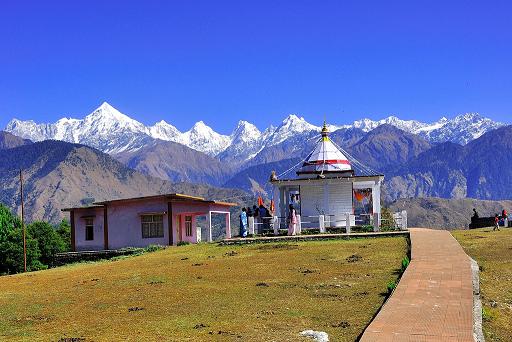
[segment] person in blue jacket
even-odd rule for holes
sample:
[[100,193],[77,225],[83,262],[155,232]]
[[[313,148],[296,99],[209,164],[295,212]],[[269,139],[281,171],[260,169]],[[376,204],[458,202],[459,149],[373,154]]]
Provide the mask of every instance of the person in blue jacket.
[[247,238],[248,219],[247,215],[246,210],[245,208],[242,208],[242,211],[240,215],[240,236],[245,238],[246,236]]

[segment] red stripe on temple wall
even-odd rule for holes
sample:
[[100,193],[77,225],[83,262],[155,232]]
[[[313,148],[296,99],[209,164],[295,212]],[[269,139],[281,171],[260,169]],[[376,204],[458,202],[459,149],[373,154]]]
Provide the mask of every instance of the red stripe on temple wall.
[[313,165],[330,164],[341,164],[350,165],[350,162],[347,160],[328,160],[322,161],[324,160],[319,160],[317,161],[310,162],[306,162],[305,161],[304,166],[309,165]]

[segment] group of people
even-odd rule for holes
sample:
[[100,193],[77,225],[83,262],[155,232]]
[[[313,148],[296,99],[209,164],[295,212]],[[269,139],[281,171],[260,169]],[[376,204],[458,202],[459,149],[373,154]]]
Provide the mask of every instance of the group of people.
[[248,225],[249,217],[253,217],[256,229],[258,234],[260,234],[265,230],[270,229],[271,214],[269,209],[263,204],[260,204],[259,207],[255,205],[251,208],[252,207],[242,208],[240,216],[240,237],[247,237],[248,231]]
[[[240,236],[244,238],[248,236],[248,228],[249,216],[254,218],[255,225],[257,228],[255,233],[260,234],[265,230],[270,229],[270,223],[272,218],[271,213],[268,208],[266,208],[264,204],[260,204],[259,208],[255,205],[251,208],[242,208],[240,216]],[[297,235],[297,215],[295,207],[290,203],[287,219],[288,227],[288,235]]]

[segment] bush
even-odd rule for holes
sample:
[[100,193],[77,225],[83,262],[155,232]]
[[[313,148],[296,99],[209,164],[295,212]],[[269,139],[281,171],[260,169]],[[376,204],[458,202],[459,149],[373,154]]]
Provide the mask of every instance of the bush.
[[370,225],[363,225],[365,226],[361,226],[360,229],[361,232],[373,232],[374,230],[374,226]]
[[[23,232],[20,226],[15,228],[7,232],[4,241],[0,242],[0,274],[10,274],[22,272],[24,271],[23,240]],[[26,236],[27,264],[27,271],[33,271],[48,268],[44,265],[39,261],[40,253],[37,241],[28,234]]]
[[159,250],[164,249],[164,247],[160,245],[156,245],[150,244],[152,245],[149,245],[144,248],[144,252],[154,252]]
[[390,208],[382,208],[381,215],[381,228],[380,226],[381,231],[391,231],[396,230],[397,226],[397,225],[394,219],[393,214],[389,209]]
[[[45,222],[34,222],[26,227],[27,270],[30,271],[47,268],[52,262],[55,253],[64,252],[68,249],[70,239],[67,236],[69,230],[64,222],[56,229],[51,225]],[[23,230],[21,224],[21,220],[15,215],[5,206],[0,203],[0,274],[10,274],[24,271],[23,240]]]
[[191,243],[187,241],[179,241],[177,244],[177,246],[183,246],[188,245]]
[[7,238],[9,232],[17,228],[21,228],[21,222],[19,218],[11,213],[11,212],[7,207],[0,203],[0,243],[4,242]]
[[60,253],[66,251],[66,243],[62,239],[53,226],[46,222],[39,221],[31,223],[27,227],[27,233],[33,238],[37,241],[40,253],[40,262],[46,265],[51,265],[54,257],[56,253]]
[[71,228],[69,222],[65,220],[62,220],[60,224],[56,227],[56,231],[57,233],[61,238],[65,246],[65,251],[71,251]]
[[389,281],[387,284],[387,289],[388,295],[390,295],[396,287],[398,285],[393,281]]
[[402,273],[405,272],[406,269],[410,263],[410,261],[408,257],[404,257],[402,260],[402,270],[401,268]]

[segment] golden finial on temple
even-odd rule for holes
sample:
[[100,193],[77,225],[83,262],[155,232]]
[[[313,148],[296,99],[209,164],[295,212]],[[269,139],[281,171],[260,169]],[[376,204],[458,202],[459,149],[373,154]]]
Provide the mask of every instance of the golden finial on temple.
[[329,134],[329,130],[327,126],[326,120],[324,120],[324,122],[321,132],[322,136],[324,136],[324,137],[328,135]]

